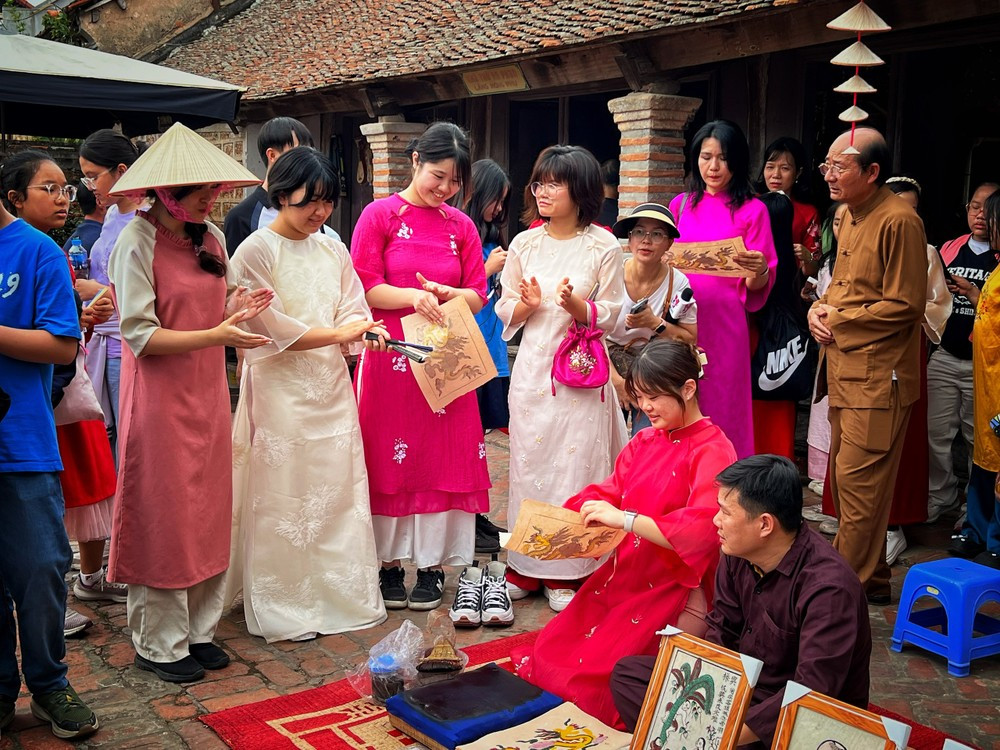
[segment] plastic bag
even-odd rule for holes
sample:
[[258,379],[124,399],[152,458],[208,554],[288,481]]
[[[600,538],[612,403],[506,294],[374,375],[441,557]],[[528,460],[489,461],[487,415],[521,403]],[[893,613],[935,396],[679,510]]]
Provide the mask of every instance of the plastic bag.
[[367,698],[380,705],[384,705],[386,699],[410,686],[415,680],[417,675],[416,664],[424,650],[424,635],[414,623],[405,619],[401,626],[377,643],[370,651],[368,657],[347,674],[347,678],[352,687],[360,696]]
[[454,624],[446,612],[431,612],[428,617],[426,639],[421,657],[417,660],[416,669],[422,673],[458,673],[468,664],[469,659],[467,655],[456,648],[456,633]]

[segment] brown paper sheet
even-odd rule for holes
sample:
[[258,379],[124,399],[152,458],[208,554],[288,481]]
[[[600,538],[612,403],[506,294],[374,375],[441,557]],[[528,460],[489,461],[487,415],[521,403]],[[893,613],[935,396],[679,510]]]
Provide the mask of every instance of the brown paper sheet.
[[552,560],[576,558],[598,558],[612,551],[625,536],[625,531],[601,526],[584,526],[581,513],[532,499],[524,499],[521,504],[515,525],[505,546],[509,550],[542,560]]
[[441,309],[445,316],[444,325],[433,324],[417,312],[401,319],[405,340],[414,343],[433,346],[434,350],[423,364],[408,363],[419,387],[431,409],[437,412],[459,397],[474,390],[497,376],[497,371],[485,342],[466,300],[462,297],[457,297],[442,304]]
[[747,251],[742,237],[735,237],[730,239],[707,242],[675,242],[665,254],[665,262],[669,261],[674,267],[684,272],[729,277],[754,277],[753,272],[738,265],[735,260],[737,253]]

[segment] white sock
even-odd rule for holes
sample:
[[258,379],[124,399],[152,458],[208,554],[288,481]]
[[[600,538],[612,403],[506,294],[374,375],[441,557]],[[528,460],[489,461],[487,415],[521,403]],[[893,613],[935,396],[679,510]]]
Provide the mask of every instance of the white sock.
[[81,582],[88,587],[92,587],[104,579],[104,571],[102,567],[96,572],[91,574],[83,573],[81,570],[80,576]]

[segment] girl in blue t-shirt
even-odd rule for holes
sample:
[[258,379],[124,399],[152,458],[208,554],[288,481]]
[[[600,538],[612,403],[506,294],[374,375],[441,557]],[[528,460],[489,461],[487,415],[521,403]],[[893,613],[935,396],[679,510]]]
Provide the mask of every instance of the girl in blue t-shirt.
[[[506,429],[509,421],[508,400],[510,373],[506,344],[501,335],[503,326],[495,314],[495,303],[500,295],[499,275],[504,266],[507,253],[507,243],[504,227],[507,218],[511,183],[509,177],[499,164],[488,158],[473,163],[471,170],[471,192],[462,202],[463,211],[471,218],[479,233],[482,243],[488,292],[487,303],[475,317],[499,375],[476,390],[483,430]],[[491,553],[499,551],[499,529],[482,514],[478,514],[476,520],[476,552]]]

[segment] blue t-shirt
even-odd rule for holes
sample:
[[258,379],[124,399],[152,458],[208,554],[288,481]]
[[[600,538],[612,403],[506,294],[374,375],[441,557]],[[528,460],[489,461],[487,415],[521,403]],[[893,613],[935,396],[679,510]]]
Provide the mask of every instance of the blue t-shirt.
[[[498,372],[498,377],[509,377],[510,373],[506,342],[502,338],[503,324],[496,315],[495,305],[501,294],[499,279],[499,273],[487,278],[488,299],[486,304],[475,317]],[[484,263],[498,243],[488,243],[483,248]]]
[[[44,330],[54,335],[79,338],[80,329],[66,256],[54,241],[22,220],[17,220],[0,230],[0,326],[22,329]],[[0,354],[0,385],[11,397],[10,410],[0,422],[0,472],[53,472],[62,470],[50,398],[53,365],[22,361]]]
[[100,235],[102,230],[102,223],[91,219],[84,219],[75,229],[73,233],[66,241],[63,247],[63,251],[68,253],[72,240],[77,238],[81,240],[82,246],[89,254],[94,243]]

